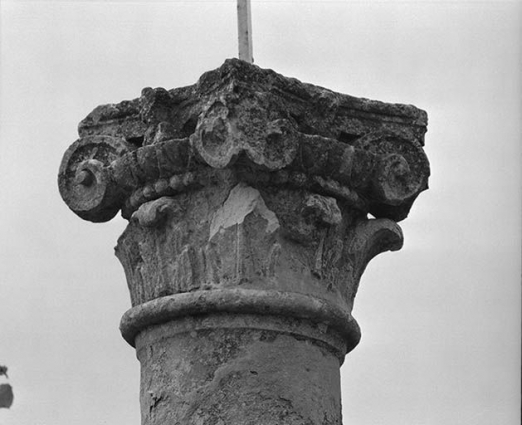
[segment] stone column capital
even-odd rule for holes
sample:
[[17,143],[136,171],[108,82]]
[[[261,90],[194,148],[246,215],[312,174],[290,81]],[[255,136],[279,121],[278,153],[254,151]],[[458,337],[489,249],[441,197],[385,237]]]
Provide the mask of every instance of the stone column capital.
[[146,88],[138,99],[98,107],[79,124],[80,138],[65,153],[59,172],[60,193],[69,207],[83,219],[98,222],[110,220],[119,210],[127,220],[144,203],[203,185],[218,170],[233,169],[259,182],[305,189],[341,199],[362,212],[399,221],[406,217],[413,202],[419,193],[427,188],[429,165],[422,148],[427,124],[426,112],[409,105],[391,104],[353,97],[301,82],[235,59],[229,59],[218,69],[204,74],[195,85],[171,90]]
[[[398,222],[405,218],[418,194],[427,188],[430,166],[422,148],[427,124],[427,113],[409,105],[390,104],[338,94],[232,58],[214,71],[207,72],[192,86],[170,90],[146,88],[138,99],[98,107],[79,124],[80,138],[66,151],[59,170],[59,191],[70,209],[85,220],[104,223],[120,212],[129,222],[115,249],[125,271],[133,306],[120,322],[123,336],[137,350],[146,378],[142,380],[142,412],[144,424],[159,424],[166,419],[188,423],[209,414],[198,400],[208,384],[174,372],[158,388],[157,365],[166,360],[149,347],[162,346],[176,359],[183,358],[187,369],[209,367],[212,382],[218,372],[209,357],[202,367],[191,355],[202,351],[220,352],[226,364],[244,364],[222,347],[219,339],[232,337],[243,342],[241,354],[257,365],[256,355],[280,350],[279,356],[295,356],[305,370],[316,370],[317,387],[325,386],[324,395],[305,397],[297,410],[281,407],[275,396],[266,394],[275,413],[241,413],[234,422],[235,390],[221,388],[229,406],[224,423],[244,423],[262,417],[270,425],[285,411],[319,424],[319,414],[330,419],[326,423],[340,423],[340,403],[328,404],[337,398],[318,372],[323,367],[332,371],[358,343],[361,331],[350,313],[362,273],[370,260],[381,252],[400,249],[404,240]],[[170,398],[176,409],[156,417],[151,414],[160,397]],[[287,394],[287,383],[265,378],[262,385],[279,387],[274,393]],[[224,413],[222,402],[209,393],[206,401]],[[321,364],[306,365],[319,354],[315,350],[326,350]],[[269,334],[279,342],[273,345],[262,343]],[[245,387],[240,396],[260,398]],[[165,348],[166,341],[177,340],[177,348]],[[185,395],[187,384],[198,396]],[[180,341],[192,348],[179,349]],[[297,353],[310,352],[301,358]]]

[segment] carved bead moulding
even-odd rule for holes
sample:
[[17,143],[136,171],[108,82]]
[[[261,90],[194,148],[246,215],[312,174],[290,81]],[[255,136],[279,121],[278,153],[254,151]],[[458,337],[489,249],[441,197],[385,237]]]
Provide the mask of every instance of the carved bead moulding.
[[166,196],[170,196],[205,185],[218,170],[233,169],[251,183],[307,190],[341,199],[362,212],[399,221],[406,217],[414,200],[427,186],[429,165],[422,148],[427,124],[426,112],[409,105],[391,104],[348,96],[298,81],[238,60],[229,59],[219,68],[203,75],[195,85],[171,90],[145,88],[138,99],[98,107],[79,124],[79,138],[65,153],[59,172],[59,188],[64,201],[81,218],[95,222],[109,221],[119,210],[127,220],[143,203]]

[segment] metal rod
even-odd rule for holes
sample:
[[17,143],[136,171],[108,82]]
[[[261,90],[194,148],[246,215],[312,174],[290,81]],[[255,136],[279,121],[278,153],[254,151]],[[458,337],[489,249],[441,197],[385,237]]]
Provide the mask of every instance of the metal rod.
[[253,64],[252,30],[251,17],[251,4],[250,0],[237,0],[238,20],[238,33],[239,59]]

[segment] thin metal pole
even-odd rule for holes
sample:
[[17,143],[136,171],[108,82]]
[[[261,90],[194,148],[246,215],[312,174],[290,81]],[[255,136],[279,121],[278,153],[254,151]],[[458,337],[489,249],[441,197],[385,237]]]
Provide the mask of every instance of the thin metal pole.
[[239,59],[253,64],[252,30],[251,17],[251,5],[250,0],[237,0],[238,20],[238,31]]

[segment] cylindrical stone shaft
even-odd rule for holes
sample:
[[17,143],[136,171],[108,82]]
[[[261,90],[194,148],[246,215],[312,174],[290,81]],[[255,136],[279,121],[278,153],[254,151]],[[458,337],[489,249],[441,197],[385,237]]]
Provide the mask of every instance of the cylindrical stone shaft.
[[[141,365],[141,408],[143,425],[181,424],[186,425],[271,425],[282,424],[305,425],[341,425],[341,409],[339,359],[328,345],[311,337],[295,334],[299,329],[293,321],[269,316],[223,315],[213,317],[189,318],[167,323],[144,330],[136,340],[137,355]],[[312,333],[309,324],[304,324],[303,331]]]

